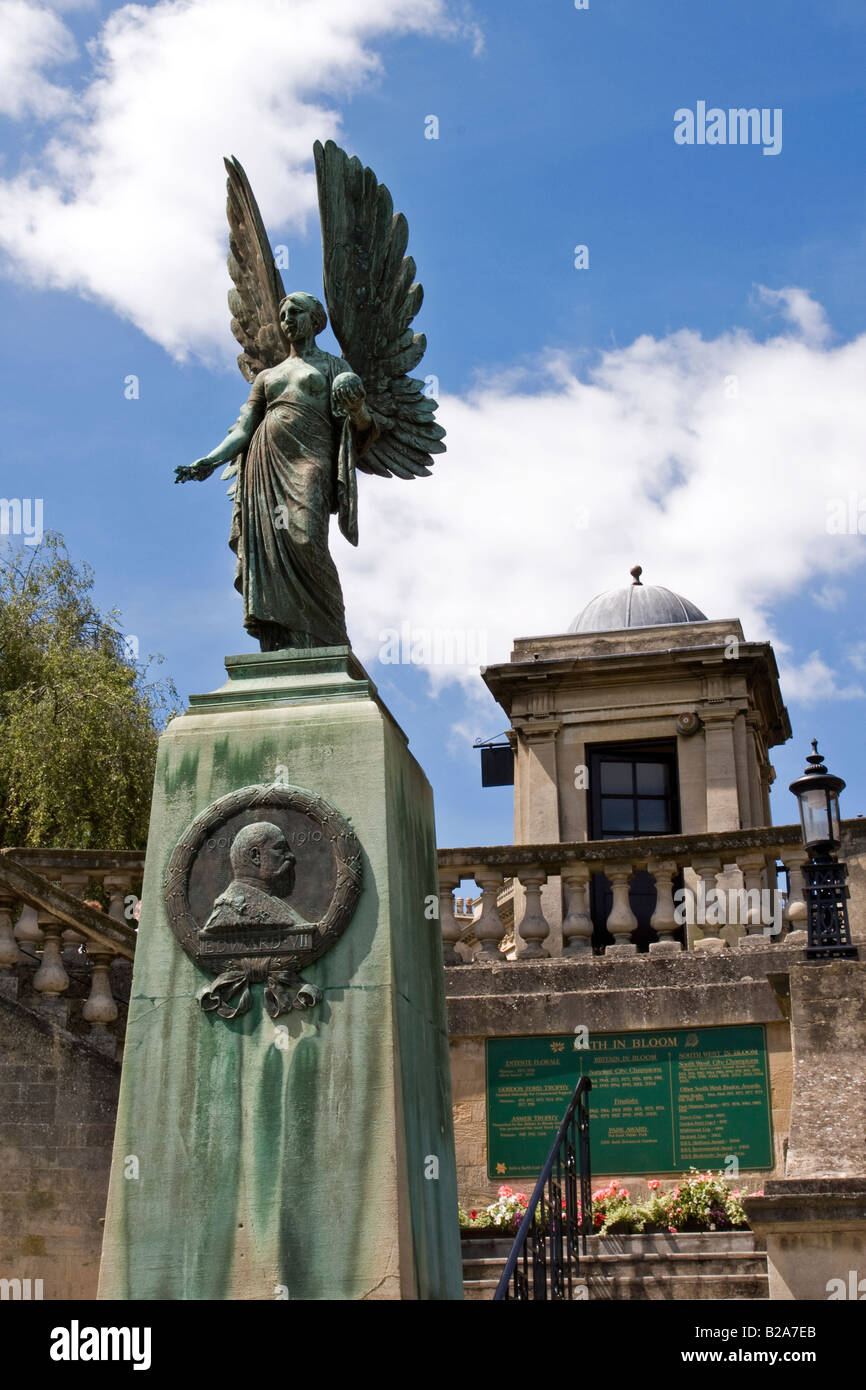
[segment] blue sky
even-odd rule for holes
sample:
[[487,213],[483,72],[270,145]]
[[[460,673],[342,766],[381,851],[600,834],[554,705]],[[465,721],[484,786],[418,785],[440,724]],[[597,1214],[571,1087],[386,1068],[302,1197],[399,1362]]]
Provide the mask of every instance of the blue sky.
[[[510,841],[511,790],[482,790],[472,737],[497,734],[507,722],[468,667],[426,669],[378,662],[383,631],[402,624],[467,633],[492,661],[505,659],[513,636],[562,630],[593,593],[627,581],[630,566],[692,598],[710,617],[741,617],[748,637],[775,642],[795,738],[776,751],[775,820],[794,819],[787,783],[800,772],[813,734],[848,785],[844,813],[866,812],[866,766],[862,735],[866,673],[863,564],[866,320],[864,185],[866,14],[855,2],[648,6],[635,0],[447,5],[436,0],[338,0],[326,9],[303,0],[197,0],[125,7],[0,0],[0,230],[4,437],[2,495],[43,498],[45,525],[62,532],[74,557],[94,565],[100,602],[118,606],[142,653],[161,652],[181,694],[221,684],[223,655],[250,649],[234,589],[224,484],[173,486],[173,470],[216,445],[246,396],[227,322],[222,154],[235,153],[247,167],[273,242],[289,246],[287,286],[319,292],[321,270],[311,157],[312,138],[333,136],[374,168],[406,215],[426,302],[415,324],[430,340],[423,371],[436,374],[449,447],[431,479],[409,484],[362,478],[359,551],[334,538],[353,641],[434,785],[440,844]],[[768,156],[756,145],[681,146],[673,140],[675,110],[698,104],[782,109],[782,151]],[[827,515],[841,498],[855,518],[853,533],[827,532]],[[574,269],[575,246],[588,246],[589,268]],[[138,399],[123,396],[128,375],[139,378]],[[438,140],[424,138],[428,116],[439,118]]]

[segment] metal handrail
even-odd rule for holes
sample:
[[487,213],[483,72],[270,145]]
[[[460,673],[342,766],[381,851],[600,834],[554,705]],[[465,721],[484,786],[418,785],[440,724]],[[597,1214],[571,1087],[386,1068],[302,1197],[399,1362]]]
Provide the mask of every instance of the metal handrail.
[[593,1088],[590,1079],[583,1075],[578,1081],[524,1214],[494,1296],[494,1301],[535,1300],[571,1301],[574,1297],[580,1254],[586,1255],[586,1235],[591,1230],[592,1212],[588,1092]]

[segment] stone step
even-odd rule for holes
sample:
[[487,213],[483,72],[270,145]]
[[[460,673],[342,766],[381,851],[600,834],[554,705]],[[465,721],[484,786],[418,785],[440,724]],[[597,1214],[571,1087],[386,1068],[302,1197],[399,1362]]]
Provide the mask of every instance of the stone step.
[[[761,1300],[770,1297],[765,1253],[751,1232],[721,1232],[635,1236],[593,1237],[588,1240],[587,1257],[582,1257],[579,1277],[586,1282],[590,1300]],[[469,1301],[491,1301],[512,1245],[509,1239],[473,1237],[462,1241],[465,1298]]]
[[[769,1282],[766,1274],[729,1274],[725,1275],[709,1275],[588,1278],[589,1301],[667,1301],[690,1300],[740,1301],[765,1300],[769,1298]],[[464,1283],[464,1297],[466,1301],[492,1301],[498,1284],[498,1278],[467,1279]]]
[[[758,1251],[743,1256],[731,1252],[714,1254],[695,1253],[618,1255],[614,1254],[581,1258],[580,1267],[585,1276],[610,1277],[617,1275],[635,1277],[688,1275],[692,1273],[712,1275],[722,1275],[735,1273],[765,1275],[767,1271],[766,1256]],[[464,1279],[480,1279],[492,1277],[496,1271],[501,1271],[505,1262],[502,1258],[463,1258]]]
[[[703,1252],[715,1254],[722,1251],[746,1254],[763,1248],[750,1230],[705,1233],[660,1233],[648,1235],[615,1235],[604,1237],[590,1236],[587,1240],[587,1254],[592,1255],[646,1252],[650,1253]],[[488,1257],[493,1256],[507,1258],[513,1243],[513,1238],[494,1236],[463,1237],[462,1246],[464,1258],[472,1255]]]
[[732,1274],[710,1275],[694,1274],[667,1278],[663,1276],[594,1278],[588,1279],[590,1300],[715,1300],[720,1301],[769,1299],[769,1280],[767,1274]]

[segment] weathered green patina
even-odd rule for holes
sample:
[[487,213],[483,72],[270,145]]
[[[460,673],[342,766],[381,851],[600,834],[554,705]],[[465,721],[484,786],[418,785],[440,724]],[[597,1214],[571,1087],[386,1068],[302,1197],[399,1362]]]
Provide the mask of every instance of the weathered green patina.
[[[230,680],[221,691],[193,699],[190,710],[169,726],[160,744],[101,1273],[101,1299],[459,1299],[462,1295],[443,979],[438,921],[424,912],[438,891],[430,787],[362,668],[345,648],[228,659]],[[292,1013],[275,1023],[260,1006],[231,1021],[202,1013],[197,1000],[208,979],[178,946],[163,906],[163,881],[175,843],[203,807],[238,787],[271,781],[285,768],[293,783],[314,789],[351,820],[364,854],[363,892],[351,924],[330,952],[304,972],[325,996],[311,1015]]]

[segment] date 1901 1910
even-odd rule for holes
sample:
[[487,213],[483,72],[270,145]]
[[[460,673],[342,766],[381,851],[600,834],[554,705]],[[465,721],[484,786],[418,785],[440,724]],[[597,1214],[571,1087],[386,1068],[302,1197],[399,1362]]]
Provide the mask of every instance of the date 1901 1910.
[[768,1339],[813,1338],[816,1334],[816,1327],[804,1326],[764,1326],[763,1328],[751,1326],[735,1327],[703,1327],[695,1326],[695,1336],[701,1338],[716,1338],[726,1341],[733,1338],[741,1337],[745,1339],[764,1337]]

